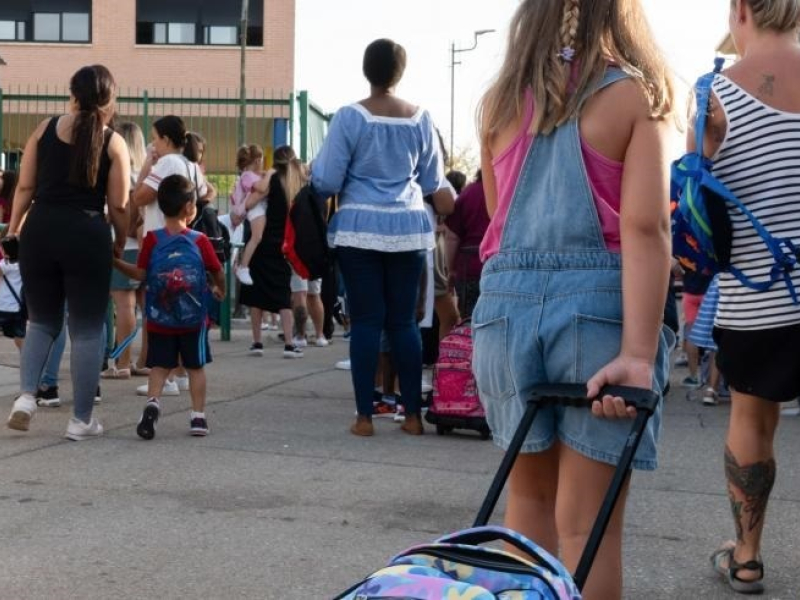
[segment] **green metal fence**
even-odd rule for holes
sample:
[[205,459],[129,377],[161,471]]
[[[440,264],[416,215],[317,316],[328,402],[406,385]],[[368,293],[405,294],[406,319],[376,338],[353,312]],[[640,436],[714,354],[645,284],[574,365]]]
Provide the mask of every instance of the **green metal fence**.
[[[330,116],[311,101],[307,90],[297,93],[250,91],[243,107],[237,90],[187,90],[183,89],[133,90],[119,90],[117,101],[117,121],[135,121],[149,140],[151,124],[162,115],[175,114],[182,117],[190,130],[199,133],[206,139],[207,147],[204,159],[207,178],[218,190],[217,205],[221,215],[228,211],[228,199],[237,175],[236,162],[240,115],[245,115],[245,143],[255,143],[263,147],[266,161],[265,167],[269,167],[273,148],[287,143],[293,145],[302,159],[309,162],[318,151],[326,133]],[[17,169],[27,139],[42,119],[67,112],[69,95],[65,89],[55,89],[42,86],[0,88],[0,166],[9,169]],[[223,315],[222,340],[230,339],[230,311]]]
[[[141,90],[122,90],[117,100],[117,119],[135,121],[149,138],[151,122],[167,114],[177,114],[185,120],[189,129],[203,135],[208,143],[205,159],[207,175],[219,191],[219,208],[224,213],[227,209],[227,198],[236,175],[235,155],[239,144],[238,127],[242,107],[237,90],[205,90],[201,92],[179,89]],[[309,100],[309,93],[302,90],[299,94],[261,91],[248,93],[245,110],[246,136],[244,143],[256,143],[263,147],[268,161],[275,146],[288,143],[293,144],[303,160],[310,160],[318,151],[327,129],[329,115]],[[5,156],[5,168],[15,168],[28,137],[42,119],[66,112],[68,107],[67,91],[35,86],[23,88],[0,88],[0,150]]]

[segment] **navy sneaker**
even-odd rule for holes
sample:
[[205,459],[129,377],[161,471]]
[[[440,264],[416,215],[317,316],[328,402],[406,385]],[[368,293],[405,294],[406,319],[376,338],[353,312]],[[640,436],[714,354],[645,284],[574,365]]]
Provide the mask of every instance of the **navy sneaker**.
[[147,402],[136,430],[138,435],[145,440],[150,440],[154,438],[155,434],[155,426],[159,418],[160,412],[159,403],[154,399],[152,399]]
[[193,417],[190,422],[190,435],[195,436],[205,436],[209,433],[209,429],[207,421],[204,417]]

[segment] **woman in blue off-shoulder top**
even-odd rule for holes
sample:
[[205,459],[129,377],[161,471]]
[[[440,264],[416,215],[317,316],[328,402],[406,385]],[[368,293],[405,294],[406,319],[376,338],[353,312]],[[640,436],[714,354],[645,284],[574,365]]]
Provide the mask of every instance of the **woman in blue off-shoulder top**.
[[339,194],[339,208],[330,225],[329,242],[335,249],[350,305],[352,375],[358,415],[350,431],[357,435],[372,435],[372,399],[382,329],[388,333],[407,416],[402,428],[406,433],[419,434],[423,432],[420,410],[422,357],[419,333],[416,323],[416,303],[427,251],[434,247],[434,234],[422,198],[429,195],[453,195],[444,177],[438,139],[429,112],[396,97],[395,89],[405,70],[406,56],[403,47],[390,40],[381,39],[370,43],[364,54],[363,71],[371,87],[370,97],[337,111],[320,153],[312,163],[312,183],[321,194]]

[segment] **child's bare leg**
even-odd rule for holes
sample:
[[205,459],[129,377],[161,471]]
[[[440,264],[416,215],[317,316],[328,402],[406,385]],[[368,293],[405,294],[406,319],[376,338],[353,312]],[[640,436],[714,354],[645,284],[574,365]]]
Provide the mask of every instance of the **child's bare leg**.
[[16,337],[18,338],[14,338],[14,343],[18,350],[21,351],[23,346],[24,338],[20,338]]
[[255,307],[251,307],[250,310],[251,328],[253,340],[253,343],[262,343],[262,334],[261,325],[263,318],[264,310]]
[[720,372],[716,364],[716,352],[711,351],[709,358],[709,379],[708,386],[716,392],[720,391],[719,390],[720,376]]
[[203,413],[205,409],[206,399],[206,376],[203,368],[197,369],[187,369],[189,378],[192,409],[194,412]]
[[165,383],[170,372],[170,369],[159,367],[152,367],[148,376],[148,397],[153,398],[160,398]]
[[244,249],[240,263],[241,267],[248,268],[256,247],[260,244],[264,232],[266,221],[266,217],[259,217],[250,222],[251,228],[251,236]]

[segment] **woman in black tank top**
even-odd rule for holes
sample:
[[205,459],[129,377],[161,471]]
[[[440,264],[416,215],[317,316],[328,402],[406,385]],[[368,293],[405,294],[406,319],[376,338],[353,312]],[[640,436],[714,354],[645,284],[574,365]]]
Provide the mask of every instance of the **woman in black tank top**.
[[[115,84],[110,72],[101,65],[81,68],[70,80],[70,113],[41,123],[27,142],[9,226],[9,236],[19,236],[19,258],[30,322],[21,358],[21,393],[15,402],[7,424],[12,429],[27,430],[37,407],[38,384],[52,345],[62,328],[67,304],[72,357],[71,370],[74,394],[74,416],[68,423],[66,437],[73,440],[87,439],[102,434],[102,427],[91,415],[99,378],[106,307],[108,302],[112,261],[112,238],[104,213],[105,205],[115,233],[114,254],[121,255],[126,236],[130,162],[125,142],[107,126],[114,112]],[[25,227],[19,232],[25,217]]]

